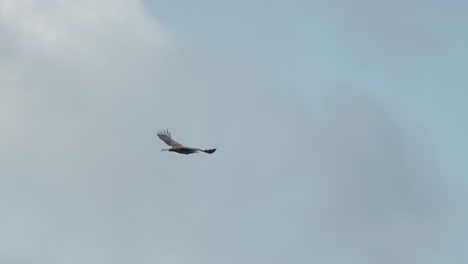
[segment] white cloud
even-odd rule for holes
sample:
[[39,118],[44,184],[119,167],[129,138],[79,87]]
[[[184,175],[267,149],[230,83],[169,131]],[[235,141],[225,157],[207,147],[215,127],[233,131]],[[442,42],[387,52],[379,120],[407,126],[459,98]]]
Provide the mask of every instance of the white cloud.
[[11,135],[17,126],[19,131],[26,128],[21,126],[21,121],[30,122],[31,113],[38,114],[44,111],[52,111],[55,116],[69,107],[81,105],[85,111],[86,106],[95,107],[97,103],[110,107],[119,95],[119,91],[134,83],[135,79],[145,75],[146,71],[157,72],[168,46],[169,36],[155,20],[148,14],[138,1],[39,1],[32,0],[24,1],[15,1],[1,0],[0,5],[0,32],[6,43],[2,47],[0,66],[2,119],[0,125],[1,129]]
[[126,106],[127,92],[145,98],[139,101],[157,100],[156,91],[149,88],[157,82],[157,76],[170,41],[169,35],[146,11],[139,1],[18,1],[0,0],[0,102],[0,145],[1,217],[0,262],[15,263],[115,263],[117,254],[111,246],[105,246],[110,240],[101,238],[105,235],[105,214],[95,210],[105,210],[105,196],[109,192],[105,190],[106,168],[98,165],[100,155],[117,140],[111,128],[120,129],[115,120],[125,120],[126,111],[133,111],[138,105]]
[[[338,93],[330,97],[343,99],[329,102],[318,117],[314,108],[301,104],[299,99],[284,99],[274,94],[275,79],[251,65],[246,58],[233,59],[221,51],[208,50],[174,40],[144,9],[138,1],[2,1],[1,5],[0,42],[0,119],[0,235],[0,262],[13,263],[186,263],[302,263],[319,262],[338,263],[343,259],[363,263],[373,263],[385,260],[388,248],[396,255],[396,263],[432,259],[431,249],[442,248],[439,257],[443,258],[451,252],[440,237],[444,221],[438,222],[439,211],[433,208],[432,188],[424,186],[422,176],[436,181],[431,167],[416,154],[407,156],[410,147],[398,124],[367,97]],[[219,148],[215,154],[186,156],[159,152],[163,145],[154,135],[156,129],[170,128],[178,141],[195,146]],[[412,242],[421,244],[411,252],[406,251]],[[420,216],[425,216],[434,221],[427,223]]]
[[108,38],[118,38],[119,42],[126,41],[123,36],[138,36],[141,40],[156,41],[150,38],[157,38],[160,43],[164,36],[162,30],[142,7],[139,1],[116,0],[112,1],[103,0],[97,1],[85,0],[81,1],[67,0],[63,1],[55,0],[42,1],[34,0],[15,1],[7,0],[2,0],[0,4],[2,8],[0,12],[2,24],[5,29],[17,35],[24,45],[32,44],[47,51],[54,52],[61,49],[76,45],[82,42],[93,45],[99,44],[109,47],[113,47],[107,43]]

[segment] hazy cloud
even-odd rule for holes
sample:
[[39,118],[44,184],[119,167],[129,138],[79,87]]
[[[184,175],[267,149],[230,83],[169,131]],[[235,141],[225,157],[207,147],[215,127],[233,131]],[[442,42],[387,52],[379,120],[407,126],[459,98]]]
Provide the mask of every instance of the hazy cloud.
[[[158,24],[137,1],[12,1],[2,0],[0,38],[8,40],[1,44],[0,81],[0,134],[0,261],[7,263],[200,263],[436,263],[440,260],[456,262],[464,257],[456,247],[462,240],[463,222],[447,219],[453,216],[465,217],[457,205],[447,212],[441,209],[446,198],[438,196],[440,176],[427,155],[403,133],[398,119],[385,112],[374,99],[364,94],[347,93],[330,86],[329,97],[320,108],[307,105],[299,98],[285,98],[276,93],[277,82],[267,72],[252,65],[248,58],[234,58],[226,53],[178,40]],[[155,136],[155,130],[169,128],[177,140],[188,145],[219,149],[215,154],[184,156],[159,151],[165,146]]]

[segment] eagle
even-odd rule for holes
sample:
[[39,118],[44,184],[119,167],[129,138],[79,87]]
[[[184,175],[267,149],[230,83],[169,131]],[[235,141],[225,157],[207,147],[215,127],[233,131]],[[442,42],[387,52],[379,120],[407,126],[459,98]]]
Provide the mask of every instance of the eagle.
[[158,137],[168,145],[172,147],[168,149],[162,149],[162,151],[167,151],[176,152],[180,154],[184,154],[188,155],[189,154],[198,153],[199,151],[210,154],[214,153],[216,150],[216,148],[203,150],[198,148],[193,148],[185,146],[179,143],[172,139],[171,134],[168,130],[163,130],[157,132]]

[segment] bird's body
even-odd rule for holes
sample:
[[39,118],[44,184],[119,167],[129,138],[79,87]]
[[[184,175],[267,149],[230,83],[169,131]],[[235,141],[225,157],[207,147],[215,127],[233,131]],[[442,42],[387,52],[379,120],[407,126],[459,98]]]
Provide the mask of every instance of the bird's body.
[[160,131],[157,133],[158,137],[168,145],[172,147],[169,149],[162,149],[162,151],[165,151],[176,152],[180,154],[187,154],[185,155],[196,153],[200,151],[203,152],[210,154],[214,153],[217,149],[208,149],[204,150],[196,148],[186,147],[172,139],[171,134],[168,130],[164,130],[166,131]]
[[176,152],[182,154],[191,154],[196,153],[200,151],[210,154],[214,152],[215,152],[216,149],[212,149],[204,150],[194,148],[184,147],[176,147],[178,148],[163,149],[163,151],[167,151]]

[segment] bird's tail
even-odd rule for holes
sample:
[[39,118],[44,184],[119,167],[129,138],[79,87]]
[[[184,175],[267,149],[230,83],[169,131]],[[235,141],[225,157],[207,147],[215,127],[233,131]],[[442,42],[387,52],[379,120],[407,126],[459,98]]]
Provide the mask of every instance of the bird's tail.
[[206,150],[201,150],[204,152],[210,154],[214,153],[216,150],[217,149],[208,149]]

